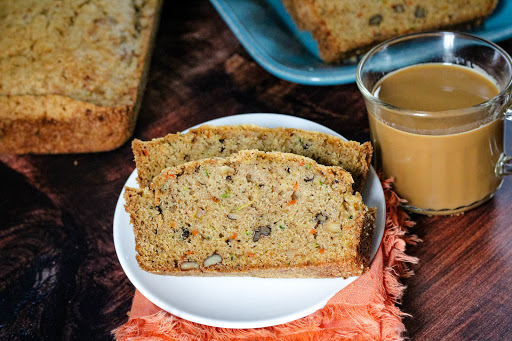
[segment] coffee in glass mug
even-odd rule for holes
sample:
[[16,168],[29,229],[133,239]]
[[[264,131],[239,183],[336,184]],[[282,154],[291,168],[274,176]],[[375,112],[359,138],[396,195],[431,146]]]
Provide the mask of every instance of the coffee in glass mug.
[[358,85],[365,98],[375,152],[374,159],[375,167],[383,172],[385,176],[394,176],[396,192],[408,201],[404,206],[411,211],[427,214],[452,214],[462,212],[478,205],[490,198],[500,185],[510,159],[503,154],[504,119],[510,106],[512,63],[510,57],[499,47],[482,39],[466,34],[450,32],[430,32],[410,35],[393,39],[374,48],[360,61],[356,77]]

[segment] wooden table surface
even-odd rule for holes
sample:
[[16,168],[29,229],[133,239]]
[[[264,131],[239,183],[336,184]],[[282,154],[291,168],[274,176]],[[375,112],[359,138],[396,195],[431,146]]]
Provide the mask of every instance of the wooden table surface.
[[[126,143],[116,150],[99,154],[0,156],[0,175],[2,186],[0,201],[0,340],[82,339],[111,340],[110,331],[127,320],[134,288],[125,275],[117,259],[112,238],[112,223],[116,202],[123,185],[134,168],[130,144]],[[240,113],[261,112],[289,114],[309,119],[333,129],[350,140],[369,141],[369,129],[363,100],[355,84],[324,87],[303,86],[278,79],[261,68],[246,52],[208,1],[187,1],[184,9],[165,3],[142,107],[134,136],[141,139],[149,139],[180,131],[207,120]],[[402,310],[412,316],[404,319],[408,337],[414,340],[512,340],[512,178],[506,178],[501,188],[491,201],[461,216],[445,217],[412,216],[417,224],[412,231],[424,241],[406,251],[421,260],[413,268],[416,274],[404,282],[408,287],[401,303]],[[499,44],[512,53],[512,39]]]

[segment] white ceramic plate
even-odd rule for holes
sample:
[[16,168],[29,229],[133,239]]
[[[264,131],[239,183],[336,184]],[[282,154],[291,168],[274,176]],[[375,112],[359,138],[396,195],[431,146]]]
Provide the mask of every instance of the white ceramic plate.
[[[233,328],[254,328],[270,326],[285,323],[308,315],[325,306],[328,300],[357,278],[344,279],[340,278],[328,279],[267,279],[248,277],[179,277],[151,274],[140,269],[136,260],[134,235],[129,216],[124,209],[123,188],[117,204],[113,224],[114,243],[121,266],[132,283],[144,296],[159,307],[175,315],[191,321],[211,326]],[[322,132],[338,136],[334,131],[311,121],[291,116],[275,114],[246,114],[226,117],[204,123],[216,125],[229,125],[249,123],[267,127],[290,127]],[[385,198],[378,178],[372,167],[362,194],[366,205],[378,208],[375,234],[373,238],[372,260],[382,239],[385,219]],[[138,187],[135,170],[126,182],[125,186]]]

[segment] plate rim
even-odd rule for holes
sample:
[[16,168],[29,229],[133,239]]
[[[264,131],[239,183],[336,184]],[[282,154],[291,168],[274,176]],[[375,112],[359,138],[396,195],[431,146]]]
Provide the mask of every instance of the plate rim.
[[[244,329],[249,328],[259,328],[272,326],[293,321],[308,315],[324,307],[328,300],[334,296],[336,292],[329,296],[301,310],[278,317],[249,321],[233,321],[221,320],[190,313],[166,303],[165,300],[152,293],[146,286],[136,273],[132,273],[129,263],[128,255],[122,252],[120,231],[121,227],[119,221],[123,219],[121,216],[127,214],[124,209],[124,205],[125,201],[123,195],[126,187],[131,182],[136,184],[137,169],[134,169],[123,186],[116,204],[113,222],[113,237],[116,254],[123,270],[130,281],[147,299],[160,308],[172,314],[190,321],[206,325],[218,327]],[[278,119],[282,126],[286,127],[285,119],[292,119],[305,124],[321,127],[325,131],[332,132],[332,135],[340,137],[346,140],[343,136],[331,129],[315,122],[295,116],[270,113],[248,113],[242,114],[226,116],[201,123],[183,131],[184,132],[204,124],[230,125],[222,122],[226,121],[230,121],[238,119],[245,121],[249,119],[254,119],[265,117],[266,120],[271,119]],[[379,232],[374,242],[381,243],[385,226],[385,213],[382,209],[377,212],[377,219],[382,222],[382,226],[376,226]],[[359,277],[356,276],[343,280],[343,287],[336,290],[341,290]],[[250,277],[226,277],[225,278],[237,279],[242,278],[259,281],[265,279]],[[382,187],[375,188],[384,201],[384,209],[385,203]],[[372,261],[378,249],[378,245],[375,249],[372,246]],[[292,281],[301,280],[313,280],[311,279],[300,279],[292,278],[290,279],[279,279]],[[216,278],[214,277],[198,277],[188,276],[179,278]],[[130,237],[134,237],[133,232],[133,228],[130,222],[129,226],[131,233]],[[375,173],[371,176],[377,176],[372,167],[369,171]],[[137,271],[144,273],[137,265]],[[312,279],[315,280],[326,280],[324,279]],[[231,123],[234,124],[243,124],[241,123]]]

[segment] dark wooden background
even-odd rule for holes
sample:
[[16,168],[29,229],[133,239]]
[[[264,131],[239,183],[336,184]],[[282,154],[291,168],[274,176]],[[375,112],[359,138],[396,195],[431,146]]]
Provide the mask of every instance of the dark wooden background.
[[[0,155],[0,340],[109,340],[111,330],[126,321],[134,289],[121,268],[115,253],[112,235],[112,223],[116,201],[124,183],[134,168],[131,146],[127,143],[115,151],[96,154],[40,156]],[[355,84],[324,87],[303,86],[281,80],[264,71],[246,52],[210,4],[205,0],[181,2],[181,8],[167,1],[164,6],[146,91],[135,133],[137,138],[148,139],[179,131],[208,120],[234,114],[254,112],[273,112],[300,116],[330,127],[351,140],[369,141],[369,130],[363,101]],[[417,223],[413,230],[424,242],[408,249],[408,253],[419,258],[420,264],[413,266],[416,276],[404,281],[408,287],[401,305],[404,312],[413,315],[404,320],[410,339],[418,340],[512,340],[512,178],[507,178],[493,200],[461,216],[449,217],[412,216]],[[499,44],[512,53],[512,39]]]

